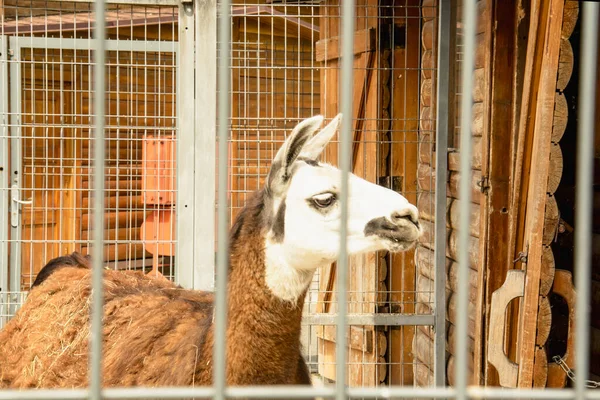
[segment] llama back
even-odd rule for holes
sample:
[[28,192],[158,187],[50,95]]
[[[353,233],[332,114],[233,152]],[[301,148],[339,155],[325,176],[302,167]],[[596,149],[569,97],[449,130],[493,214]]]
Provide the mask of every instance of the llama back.
[[[106,270],[104,278],[105,291],[103,357],[103,377],[105,386],[158,385],[183,385],[200,384],[196,379],[203,368],[203,343],[207,337],[212,316],[212,294],[188,291],[177,287],[167,280],[150,278],[139,272],[120,272]],[[60,268],[53,271],[44,282],[31,291],[25,304],[0,333],[0,388],[58,388],[83,387],[87,385],[88,356],[90,332],[89,312],[91,308],[91,271],[86,268]]]

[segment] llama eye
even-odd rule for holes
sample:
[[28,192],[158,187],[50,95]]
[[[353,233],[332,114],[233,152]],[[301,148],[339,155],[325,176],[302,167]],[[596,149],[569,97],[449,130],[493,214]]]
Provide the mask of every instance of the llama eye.
[[325,208],[329,207],[335,202],[336,198],[335,194],[329,193],[325,193],[319,195],[313,196],[312,201],[315,206],[319,208]]

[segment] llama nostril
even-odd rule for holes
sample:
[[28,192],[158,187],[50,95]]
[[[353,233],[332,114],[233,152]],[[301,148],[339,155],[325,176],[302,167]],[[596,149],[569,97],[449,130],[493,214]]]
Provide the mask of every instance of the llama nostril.
[[403,220],[407,220],[418,226],[418,218],[416,214],[410,210],[406,210],[404,211],[397,211],[392,213],[391,218],[391,219],[394,224],[398,224]]

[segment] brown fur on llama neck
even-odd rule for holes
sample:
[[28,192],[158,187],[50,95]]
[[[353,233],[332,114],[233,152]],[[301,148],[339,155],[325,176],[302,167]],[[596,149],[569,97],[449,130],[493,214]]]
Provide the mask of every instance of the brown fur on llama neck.
[[[148,277],[139,272],[123,272],[107,270],[104,277],[105,290],[103,360],[104,386],[199,386],[212,382],[213,309],[213,294],[209,293],[185,290],[165,280]],[[227,381],[231,385],[310,383],[308,371],[300,352],[300,327],[303,298],[295,305],[284,303],[270,293],[264,281],[264,196],[258,191],[240,214],[232,229],[228,295],[227,366]],[[0,333],[0,388],[66,388],[87,386],[90,295],[90,270],[86,268],[55,268],[49,276],[31,291],[25,304]]]

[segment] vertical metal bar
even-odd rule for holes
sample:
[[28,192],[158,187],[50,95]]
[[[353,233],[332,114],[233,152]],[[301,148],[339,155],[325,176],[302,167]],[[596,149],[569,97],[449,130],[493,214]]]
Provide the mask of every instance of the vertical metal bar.
[[0,329],[3,325],[4,321],[5,308],[3,303],[8,302],[6,295],[8,291],[8,266],[6,263],[8,260],[8,231],[9,227],[8,212],[9,205],[10,181],[8,158],[8,129],[9,125],[8,116],[8,72],[7,37],[2,35],[0,38],[0,86],[1,90],[0,97],[0,210],[4,210],[0,214]]
[[189,221],[195,221],[194,192],[195,194],[194,168],[188,167],[195,164],[194,97],[194,85],[190,84],[194,79],[194,35],[193,6],[187,3],[179,5],[179,18],[178,31],[179,49],[177,53],[177,66],[176,70],[177,92],[176,96],[177,110],[176,122],[177,126],[177,208],[176,212],[177,218],[176,233],[177,243],[176,250],[177,260],[175,270],[175,282],[187,288],[192,288],[194,283],[194,224]]
[[215,400],[225,399],[224,393],[226,382],[225,368],[226,364],[227,295],[227,278],[229,258],[228,252],[229,242],[228,233],[227,180],[229,121],[230,106],[229,97],[231,72],[230,65],[231,17],[231,0],[222,0],[218,22],[219,31],[218,36],[219,43],[218,86],[218,128],[219,156],[218,170],[219,174],[218,191],[218,243],[215,312],[215,335],[213,363],[213,368],[215,392]]
[[94,10],[95,15],[93,44],[94,66],[94,81],[93,102],[95,119],[94,142],[94,188],[93,192],[94,198],[93,225],[92,280],[92,298],[90,374],[90,399],[95,400],[100,400],[102,385],[102,328],[103,306],[103,255],[104,233],[104,189],[105,135],[105,55],[106,40],[105,21],[105,0],[96,0]]
[[194,273],[193,288],[201,290],[214,290],[215,235],[214,225],[215,217],[215,193],[216,185],[215,181],[216,121],[217,39],[217,0],[206,0],[195,4],[196,48],[195,52],[196,80],[195,127],[196,153],[201,156],[195,158],[195,169],[197,173],[195,177],[194,236]]
[[469,235],[471,192],[472,172],[471,168],[472,154],[472,136],[471,132],[472,108],[473,101],[472,96],[474,64],[475,56],[476,14],[476,0],[464,0],[463,6],[464,48],[464,55],[462,73],[462,88],[460,130],[461,134],[460,151],[460,186],[459,191],[460,205],[459,212],[460,218],[459,222],[458,255],[458,279],[459,283],[457,305],[458,310],[457,323],[457,333],[456,346],[457,350],[456,365],[456,378],[455,385],[457,392],[457,399],[466,399],[467,373],[467,339],[469,279]]
[[354,0],[345,0],[342,5],[342,19],[341,68],[340,95],[341,111],[343,116],[340,134],[339,162],[341,171],[341,203],[340,250],[337,269],[338,307],[338,312],[336,342],[336,398],[340,400],[346,398],[346,392],[345,387],[347,350],[346,341],[347,285],[347,273],[348,265],[347,252],[348,184],[348,180],[351,163],[351,142],[352,134],[351,129],[353,116],[352,109],[353,68],[354,64],[353,52],[354,46],[355,4]]
[[[15,185],[19,191],[19,198],[23,198],[20,194],[22,175],[22,165],[21,147],[22,143],[21,130],[22,117],[21,88],[21,47],[19,46],[18,37],[10,37],[9,42],[9,47],[11,52],[10,75],[10,103],[11,107],[10,120],[10,136],[11,134],[10,147],[11,160],[10,169],[10,186]],[[17,215],[16,226],[11,223],[9,266],[10,274],[9,291],[19,291],[21,278],[21,223],[22,217],[20,211]],[[15,309],[14,303],[8,313],[14,314]],[[20,206],[11,201],[11,208]]]
[[446,277],[446,224],[447,212],[446,208],[447,200],[447,155],[449,131],[453,127],[450,123],[449,109],[450,95],[450,67],[451,1],[440,1],[439,7],[438,59],[437,66],[437,84],[436,147],[436,162],[435,169],[436,173],[435,188],[435,236],[434,240],[435,268],[435,317],[434,377],[436,386],[445,386],[446,382]]
[[592,216],[594,137],[594,123],[596,86],[599,4],[591,2],[582,2],[582,13],[581,62],[579,88],[580,97],[578,113],[578,121],[576,185],[577,190],[575,212],[575,251],[574,258],[577,294],[576,299],[576,364],[577,378],[575,382],[576,399],[584,399],[585,384],[589,374],[589,308],[590,300]]

